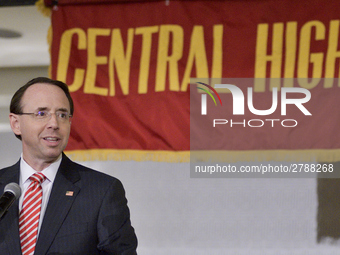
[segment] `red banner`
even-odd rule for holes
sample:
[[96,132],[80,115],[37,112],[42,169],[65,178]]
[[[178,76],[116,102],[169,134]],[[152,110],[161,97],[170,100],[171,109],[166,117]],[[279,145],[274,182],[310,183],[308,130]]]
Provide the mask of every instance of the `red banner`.
[[[121,152],[135,154],[140,158],[158,160],[153,155],[158,154],[160,160],[174,160],[162,158],[161,154],[167,155],[171,152],[185,152],[190,149],[189,114],[190,103],[189,86],[190,78],[244,78],[291,78],[296,77],[339,78],[339,16],[340,6],[336,0],[328,1],[286,1],[151,1],[59,1],[59,5],[52,7],[51,77],[68,83],[75,103],[75,112],[68,150],[80,152],[88,151],[93,155],[103,155],[107,158],[115,158],[113,154]],[[318,95],[325,97],[331,95],[329,104],[321,106],[327,130],[334,130],[339,118],[333,115],[340,84],[317,87]],[[333,143],[313,143],[313,132],[308,132],[308,143],[294,147],[281,145],[288,137],[277,137],[280,149],[299,150],[339,149],[337,142],[334,148],[328,145]],[[268,147],[258,136],[255,130],[250,130],[248,135],[252,139],[252,150],[262,150],[278,148],[275,144]],[[257,83],[254,87],[254,93],[268,93],[274,86]],[[311,90],[317,85],[307,83],[298,86]],[[327,133],[324,140],[329,142],[333,134]],[[321,128],[318,123],[314,123],[310,130]],[[306,135],[305,130],[296,128],[295,137],[299,131]],[[248,149],[237,144],[236,150]],[[318,100],[314,100],[313,108],[317,108]],[[182,153],[179,160],[188,160]]]

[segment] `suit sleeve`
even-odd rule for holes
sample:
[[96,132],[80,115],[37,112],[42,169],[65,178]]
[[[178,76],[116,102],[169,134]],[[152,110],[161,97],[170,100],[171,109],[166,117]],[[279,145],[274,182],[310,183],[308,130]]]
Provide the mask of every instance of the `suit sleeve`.
[[125,192],[122,184],[118,179],[114,179],[113,183],[109,187],[103,199],[98,218],[97,229],[98,227],[98,250],[100,250],[102,255],[136,255],[137,239],[133,227],[131,226],[129,209],[127,205],[127,200],[125,196]]

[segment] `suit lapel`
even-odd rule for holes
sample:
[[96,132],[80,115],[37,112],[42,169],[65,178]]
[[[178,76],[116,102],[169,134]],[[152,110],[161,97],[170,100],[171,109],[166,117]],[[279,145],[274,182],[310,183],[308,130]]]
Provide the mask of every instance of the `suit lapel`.
[[[5,242],[7,246],[10,255],[14,255],[21,254],[21,250],[19,234],[19,227],[18,218],[19,212],[18,201],[17,199],[14,203],[0,222],[0,243]],[[1,171],[2,173],[0,180],[1,193],[7,184],[12,182],[19,183],[20,167],[20,161],[13,166],[8,168]]]
[[[76,197],[80,190],[80,176],[77,170],[74,169],[74,163],[72,162],[63,154],[63,158],[54,182],[45,214],[36,246],[35,254],[46,254],[53,241],[64,221]],[[72,191],[74,195],[70,196],[66,195],[67,191]]]

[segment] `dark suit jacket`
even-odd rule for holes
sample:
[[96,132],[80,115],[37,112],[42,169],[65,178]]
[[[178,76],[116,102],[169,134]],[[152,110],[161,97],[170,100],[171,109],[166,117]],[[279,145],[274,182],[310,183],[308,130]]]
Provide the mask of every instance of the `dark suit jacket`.
[[[131,255],[136,254],[137,239],[130,221],[130,216],[124,189],[120,181],[115,178],[74,163],[63,154],[63,158],[54,182],[36,246],[35,255],[84,255],[107,254]],[[21,255],[18,225],[18,201],[16,201],[0,222],[0,255]],[[11,182],[19,183],[20,161],[13,166],[0,170],[0,193],[6,185]],[[70,196],[70,192],[66,195],[66,191],[72,191],[74,195]]]

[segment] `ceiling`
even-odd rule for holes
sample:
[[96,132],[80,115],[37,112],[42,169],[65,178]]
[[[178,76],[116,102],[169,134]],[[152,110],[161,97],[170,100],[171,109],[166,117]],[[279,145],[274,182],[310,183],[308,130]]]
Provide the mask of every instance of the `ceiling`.
[[[0,25],[0,68],[7,67],[39,66],[45,66],[49,65],[49,58],[47,38],[47,32],[50,25],[50,18],[45,16],[38,10],[36,6],[26,4],[31,4],[35,1],[24,0],[14,1],[1,0],[0,11],[1,22]],[[16,4],[24,4],[19,6]]]
[[38,0],[14,0],[16,1],[10,0],[1,0],[0,4],[0,8],[2,6],[13,6],[30,5],[34,5],[34,3]]
[[11,129],[8,120],[8,107],[12,96],[16,89],[27,81],[22,77],[32,77],[43,76],[42,73],[45,73],[50,62],[47,39],[47,32],[50,25],[50,18],[43,16],[34,4],[35,0],[0,0],[0,62],[0,135],[11,134]]

